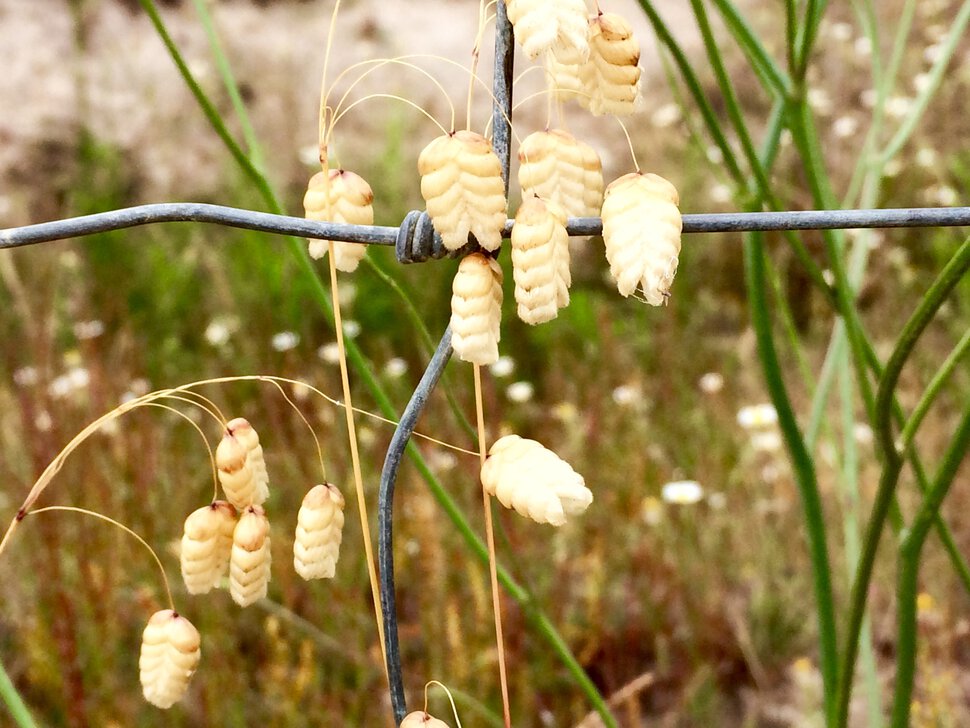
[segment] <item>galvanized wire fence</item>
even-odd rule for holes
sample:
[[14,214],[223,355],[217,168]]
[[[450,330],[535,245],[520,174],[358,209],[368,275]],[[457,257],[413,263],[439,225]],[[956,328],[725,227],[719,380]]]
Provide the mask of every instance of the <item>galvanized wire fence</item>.
[[[404,264],[463,255],[479,249],[473,239],[460,251],[448,252],[435,232],[429,216],[420,210],[408,213],[399,227],[346,225],[216,205],[187,202],[144,205],[78,217],[0,230],[0,249],[11,249],[139,226],[173,222],[207,223],[291,236],[395,247],[397,260]],[[389,689],[395,718],[399,724],[407,710],[397,619],[393,537],[394,493],[401,461],[417,422],[452,354],[450,329],[445,330],[431,359],[400,418],[386,454],[380,481],[378,516],[378,557],[381,604],[383,608]],[[970,207],[934,207],[924,208],[832,210],[699,214],[683,215],[683,234],[849,229],[854,228],[910,228],[970,226]],[[501,162],[508,193],[512,86],[513,36],[502,1],[496,4],[495,67],[493,77],[493,146]],[[566,229],[570,236],[599,235],[602,231],[601,218],[570,218]],[[510,236],[512,220],[506,222],[504,236]]]

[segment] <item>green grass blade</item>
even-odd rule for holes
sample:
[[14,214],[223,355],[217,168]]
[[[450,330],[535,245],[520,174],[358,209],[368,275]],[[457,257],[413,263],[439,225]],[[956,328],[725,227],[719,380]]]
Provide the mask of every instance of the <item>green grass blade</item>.
[[8,713],[18,728],[38,728],[27,706],[16,687],[11,680],[2,662],[0,662],[0,696],[7,708]]

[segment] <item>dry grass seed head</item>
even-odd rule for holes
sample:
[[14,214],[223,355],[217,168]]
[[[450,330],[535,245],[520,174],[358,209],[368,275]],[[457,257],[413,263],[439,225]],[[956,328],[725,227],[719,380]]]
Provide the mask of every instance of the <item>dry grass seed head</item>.
[[453,283],[451,327],[452,331],[452,346],[456,355],[464,361],[481,365],[488,365],[497,361],[500,336],[503,270],[494,259],[475,253],[462,259]]
[[511,253],[518,315],[524,322],[533,325],[555,319],[560,308],[568,304],[569,298],[568,288],[571,282],[569,267],[569,243],[565,225],[567,220],[566,212],[558,205],[534,196],[525,199],[517,212],[511,236]]
[[230,503],[239,510],[262,503],[268,498],[268,479],[262,447],[257,434],[248,421],[238,417],[229,423],[216,450],[216,460],[219,480]]
[[546,61],[546,68],[548,72],[548,85],[553,97],[560,101],[577,100],[584,93],[581,75],[582,64],[566,64],[556,61],[553,57],[549,56]]
[[160,708],[167,709],[180,700],[186,693],[189,681],[198,666],[201,654],[200,647],[201,641],[199,633],[189,621],[171,609],[156,611],[151,617],[143,633],[139,663],[140,679],[145,699],[150,703]]
[[448,724],[443,721],[432,716],[428,713],[424,711],[415,711],[405,716],[400,725],[400,728],[449,728]]
[[612,13],[604,13],[590,19],[590,59],[580,67],[580,76],[585,94],[577,97],[578,101],[595,115],[609,114],[624,115],[633,113],[639,97],[640,70],[638,65],[640,54],[639,45],[628,22],[620,16]]
[[515,37],[530,58],[535,59],[547,51],[559,62],[569,64],[581,64],[587,60],[589,53],[588,35],[589,31],[587,6],[584,0],[506,0],[508,16],[514,27]]
[[482,248],[491,251],[500,248],[507,211],[507,206],[501,164],[488,139],[474,132],[463,130],[438,137],[428,144],[419,155],[418,170],[421,177],[421,193],[426,202],[428,213],[447,250],[456,250],[467,244],[469,233],[473,235]]
[[186,518],[181,542],[180,559],[181,571],[187,591],[191,594],[203,594],[218,586],[228,567],[236,522],[236,509],[226,501],[216,501],[198,509]]
[[246,509],[241,515],[233,533],[233,541],[231,553],[229,581],[230,593],[234,601],[241,606],[247,606],[266,596],[271,572],[270,525],[263,509],[256,504]]
[[342,538],[345,500],[339,490],[333,484],[320,484],[311,489],[304,498],[299,512],[294,545],[294,569],[305,580],[334,577]]
[[504,505],[537,522],[559,526],[565,523],[567,515],[576,515],[583,512],[590,505],[593,497],[582,476],[575,472],[571,466],[538,442],[509,434],[495,442],[481,471],[481,479],[484,489]]
[[647,302],[656,306],[666,302],[677,269],[681,243],[682,218],[678,208],[679,196],[675,187],[665,179],[653,174],[630,173],[612,182],[606,191],[602,212],[604,244],[611,273],[621,294],[627,297],[640,287]]
[[567,131],[560,129],[533,132],[523,139],[518,152],[519,162],[518,179],[523,199],[530,195],[535,195],[559,204],[570,217],[599,216],[602,204],[604,183],[600,158],[593,147],[577,139]]
[[[310,180],[304,199],[306,219],[360,225],[374,225],[373,201],[374,197],[371,187],[361,176],[346,170],[331,170],[316,173]],[[355,271],[366,252],[367,245],[333,241],[334,261],[338,270],[349,272]],[[309,240],[309,251],[312,258],[319,259],[325,256],[329,248],[329,240]]]

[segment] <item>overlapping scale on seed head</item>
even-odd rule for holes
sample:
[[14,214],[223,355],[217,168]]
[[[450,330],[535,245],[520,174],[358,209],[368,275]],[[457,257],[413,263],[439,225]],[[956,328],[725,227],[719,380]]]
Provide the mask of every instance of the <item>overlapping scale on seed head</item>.
[[633,113],[639,96],[640,69],[638,65],[640,54],[639,45],[628,22],[620,16],[612,13],[603,13],[590,20],[589,41],[590,53],[588,61],[579,68],[584,94],[577,96],[577,101],[596,115],[608,114],[625,115]]
[[640,288],[647,302],[656,307],[665,303],[677,269],[681,243],[682,218],[678,208],[679,196],[676,189],[670,182],[655,174],[630,173],[612,182],[607,189],[602,211],[604,244],[611,273],[622,296],[628,296]]
[[237,604],[245,607],[266,596],[271,573],[270,526],[262,506],[254,505],[249,507],[242,513],[234,530],[230,561],[229,578],[230,595]]
[[564,130],[554,129],[534,132],[523,139],[518,152],[519,162],[518,179],[524,200],[528,195],[535,195],[559,204],[570,217],[599,216],[603,197],[604,184],[600,159],[594,148]]
[[561,101],[566,101],[578,98],[583,91],[583,83],[580,72],[582,64],[567,64],[556,61],[553,57],[548,56],[546,62],[548,88],[555,98]]
[[560,63],[579,64],[585,62],[589,54],[588,35],[588,12],[584,0],[506,0],[508,16],[514,27],[515,37],[529,57],[535,59],[547,51]]
[[268,496],[268,478],[263,451],[257,434],[248,421],[242,418],[236,418],[229,422],[215,454],[219,480],[228,501],[236,508],[241,510],[251,505],[264,503]]
[[140,680],[145,700],[159,708],[168,709],[186,694],[189,681],[199,664],[201,638],[195,627],[186,619],[172,610],[166,609],[153,614],[143,632],[139,663]]
[[511,236],[511,254],[518,316],[525,322],[533,325],[555,319],[560,308],[568,304],[569,298],[568,288],[571,282],[569,267],[569,243],[565,225],[567,218],[565,211],[558,205],[533,196],[525,199],[517,212]]
[[342,537],[345,501],[339,490],[333,484],[320,484],[311,489],[304,498],[299,512],[294,545],[294,569],[305,580],[334,577]]
[[185,519],[180,552],[180,563],[182,576],[188,592],[192,594],[204,594],[217,586],[226,573],[232,548],[233,534],[236,523],[236,512],[234,507],[226,501],[216,501],[195,511]]
[[419,156],[418,169],[421,176],[421,191],[434,226],[447,250],[456,250],[467,244],[469,234],[474,235],[481,248],[491,251],[500,248],[507,207],[501,164],[488,139],[474,132],[462,130],[438,137],[428,144]]
[[452,346],[456,355],[464,361],[481,365],[488,365],[497,361],[500,332],[503,276],[501,267],[494,259],[475,253],[462,259],[453,283],[451,327],[452,331]]
[[[363,178],[352,172],[340,169],[319,172],[310,179],[304,199],[306,219],[360,225],[374,225],[373,201],[374,197],[371,187]],[[337,269],[346,272],[354,271],[365,254],[367,245],[334,241],[334,262]],[[330,248],[328,240],[309,240],[309,254],[316,259],[324,257]]]
[[449,728],[448,724],[441,720],[434,717],[423,711],[416,711],[405,716],[400,725],[400,728]]
[[495,441],[481,470],[481,478],[484,489],[499,500],[503,505],[539,523],[548,523],[555,526],[564,524],[567,516],[582,513],[592,502],[593,495],[586,486],[583,477],[574,471],[571,466],[538,442],[515,435],[509,435]]

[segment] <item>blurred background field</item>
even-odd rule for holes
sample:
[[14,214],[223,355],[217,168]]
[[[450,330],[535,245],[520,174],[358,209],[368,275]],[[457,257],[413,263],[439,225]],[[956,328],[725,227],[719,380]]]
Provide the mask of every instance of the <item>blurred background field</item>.
[[[600,240],[575,241],[572,301],[556,321],[532,329],[517,320],[507,286],[500,362],[484,383],[490,436],[512,432],[542,440],[584,474],[596,500],[585,516],[554,532],[502,511],[499,557],[532,592],[605,695],[622,694],[615,710],[623,726],[821,726],[812,589],[799,502],[782,441],[770,415],[747,313],[739,237],[686,237],[671,304],[660,310],[618,296],[609,281]],[[106,513],[136,530],[161,553],[179,607],[203,634],[203,660],[185,703],[163,714],[142,701],[136,671],[140,632],[164,595],[157,568],[128,537],[101,523],[66,513],[29,518],[0,563],[0,659],[41,724],[59,726],[216,726],[390,725],[340,411],[299,388],[290,392],[321,436],[329,476],[348,496],[347,528],[336,580],[307,584],[294,577],[287,554],[300,498],[320,477],[312,438],[279,393],[266,385],[240,383],[203,389],[227,414],[247,417],[259,431],[270,469],[274,564],[269,600],[241,611],[224,592],[191,598],[179,584],[176,549],[184,516],[209,500],[212,484],[206,451],[193,427],[162,411],[138,410],[89,440],[67,463],[40,504],[73,504]],[[0,517],[12,518],[38,473],[84,425],[131,396],[203,378],[260,373],[301,379],[338,398],[340,382],[332,330],[283,241],[255,233],[179,223],[1,253],[0,273]],[[165,199],[201,201],[261,209],[261,203],[208,126],[136,2],[119,0],[0,0],[0,228]],[[487,571],[469,554],[414,469],[405,463],[398,492],[398,600],[404,663],[413,702],[428,678],[454,687],[465,726],[488,725],[499,704]],[[330,2],[214,2],[211,9],[262,144],[265,170],[294,215],[316,161],[316,110]],[[832,4],[820,31],[808,92],[836,193],[850,189],[863,137],[877,111],[890,131],[907,117],[961,2],[919,2],[896,90],[878,106],[871,75],[873,48],[852,3]],[[628,123],[641,165],[678,185],[685,213],[740,208],[720,158],[668,82],[664,62],[637,3],[610,3],[635,21],[643,50],[645,108]],[[877,179],[876,206],[966,205],[970,171],[970,42],[963,40],[918,130]],[[920,651],[914,725],[957,726],[970,722],[970,602],[934,540],[921,582]],[[382,2],[345,2],[330,73],[363,58],[425,51],[467,62],[477,3]],[[414,159],[435,128],[404,107],[373,101],[337,129],[339,162],[372,182],[378,224],[396,225],[408,210],[421,208]],[[849,235],[872,250],[859,307],[880,356],[965,231],[902,230]],[[340,279],[347,328],[400,411],[428,359],[427,349],[386,280],[366,266]],[[590,708],[510,599],[504,612],[516,726],[576,726]],[[778,282],[806,359],[782,352],[802,423],[811,402],[800,372],[820,370],[834,317],[779,239],[769,237]],[[834,402],[814,452],[827,513],[837,604],[845,604],[843,424]],[[399,267],[390,250],[367,253],[408,292],[433,336],[447,325],[453,261]],[[965,281],[923,340],[905,374],[900,398],[911,407],[942,358],[967,329],[970,288]],[[229,119],[233,114],[193,5],[169,1],[162,10],[192,69]],[[476,459],[421,442],[421,451],[475,524],[482,523]],[[890,685],[894,632],[893,560],[884,555],[871,593],[873,641],[880,681]],[[619,126],[572,109],[569,128],[601,151],[608,181],[632,168]],[[970,374],[960,369],[919,436],[926,463],[936,462],[959,415]],[[790,139],[784,137],[772,184],[791,208],[812,208]],[[716,111],[724,112],[684,3],[657,5],[696,62]],[[360,417],[364,475],[374,509],[378,477],[392,427]],[[381,71],[366,86],[409,96],[445,122],[441,96],[402,71]],[[750,124],[759,129],[770,108],[739,52],[723,43]],[[861,407],[853,424],[863,514],[879,470]],[[475,450],[439,391],[418,430]],[[970,554],[967,469],[943,510],[962,553]],[[743,6],[762,37],[784,39],[780,11],[756,1]],[[452,362],[445,382],[470,417],[473,406],[470,368]],[[545,123],[541,101],[515,112],[520,136]],[[887,48],[903,1],[876,5]],[[463,76],[430,62],[461,109]],[[366,389],[354,387],[357,406],[377,410]],[[684,479],[700,484],[697,494],[663,486]],[[904,513],[914,503],[909,477],[900,490]],[[806,233],[804,242],[824,263],[819,237]],[[861,697],[852,725],[867,725]],[[199,418],[212,444],[221,434]]]

